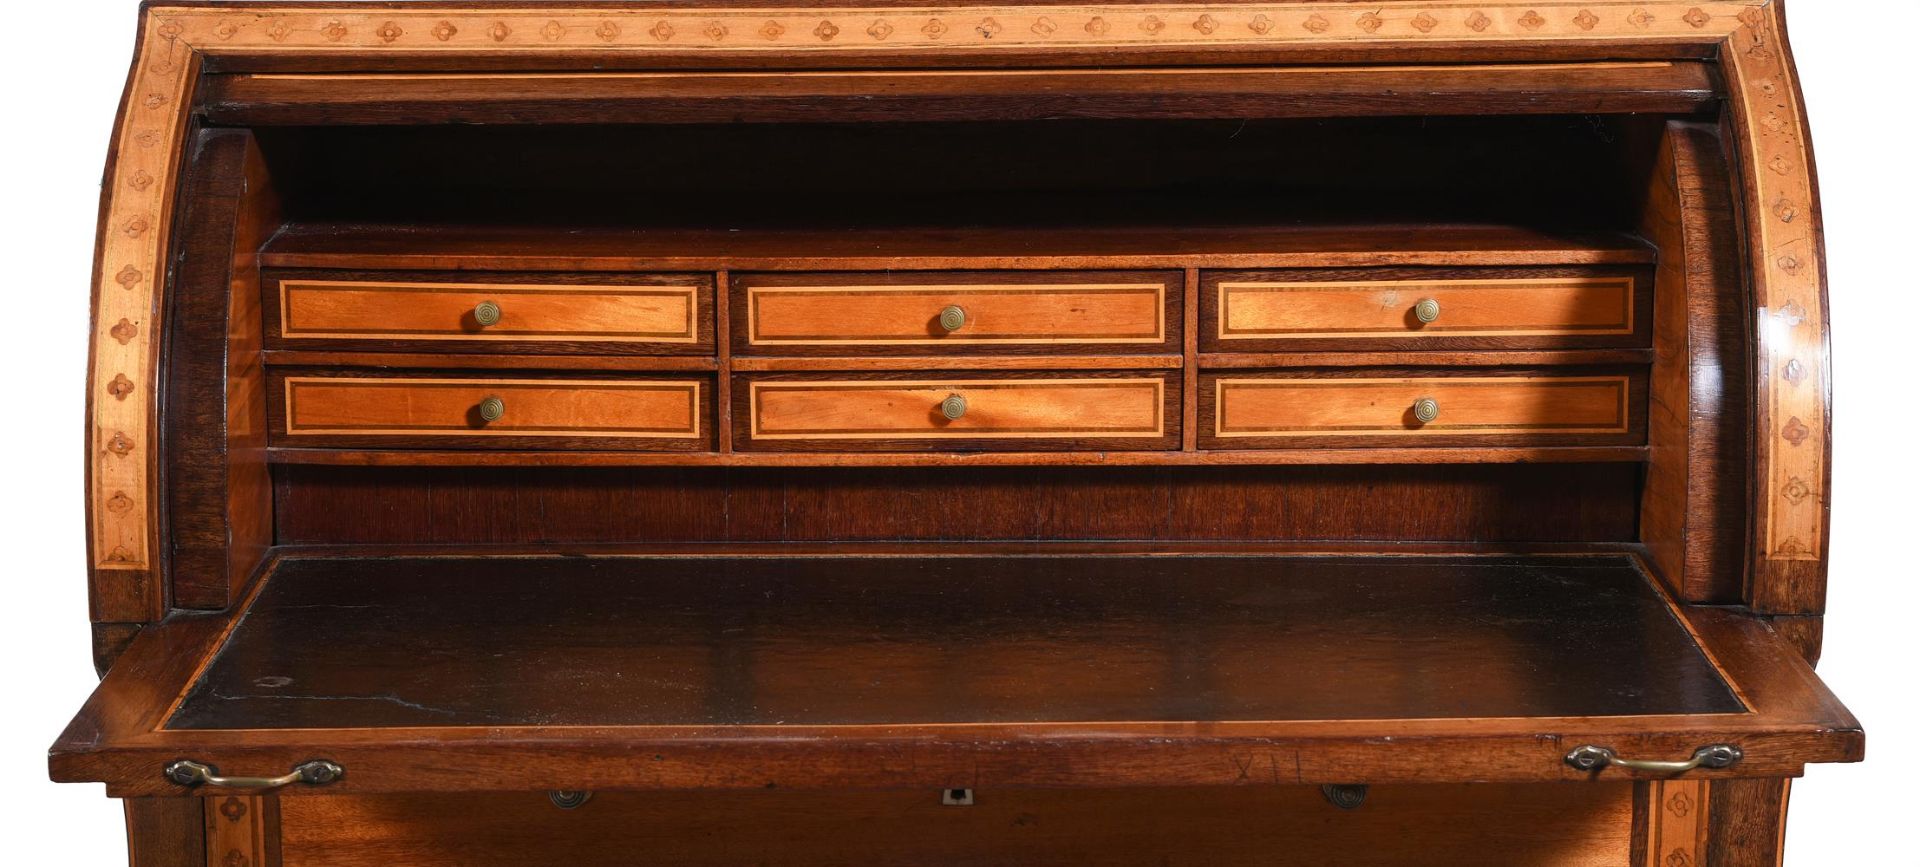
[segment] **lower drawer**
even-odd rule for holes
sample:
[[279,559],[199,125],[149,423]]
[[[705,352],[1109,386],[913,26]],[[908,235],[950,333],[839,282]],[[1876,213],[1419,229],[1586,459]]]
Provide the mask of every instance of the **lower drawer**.
[[1527,371],[1437,370],[1410,371],[1287,371],[1214,374],[1203,378],[1200,406],[1202,448],[1448,445],[1635,445],[1645,443],[1645,374],[1639,370]]
[[1633,847],[1635,784],[1613,782],[1523,785],[1374,785],[1356,807],[1336,807],[1317,786],[1253,786],[1181,789],[980,790],[969,807],[944,805],[940,791],[705,793],[599,793],[575,809],[560,809],[543,793],[394,796],[296,796],[279,799],[283,863],[288,867],[576,865],[730,865],[961,864],[1080,865],[1422,865],[1627,865]]
[[277,444],[326,446],[555,448],[576,447],[664,450],[706,449],[711,441],[708,408],[710,388],[702,377],[595,379],[279,374],[274,377],[270,421]]
[[748,376],[735,380],[736,449],[844,451],[954,449],[966,450],[1170,449],[1179,442],[1179,389],[1168,373],[1071,373],[1053,374],[957,374],[929,376],[874,377],[850,374]]

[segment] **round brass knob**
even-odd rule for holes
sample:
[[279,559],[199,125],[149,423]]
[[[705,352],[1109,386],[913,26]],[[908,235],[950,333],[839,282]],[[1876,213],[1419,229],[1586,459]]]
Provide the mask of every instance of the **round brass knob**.
[[955,305],[948,305],[941,310],[938,316],[939,325],[947,332],[955,332],[966,325],[966,313],[962,307]]
[[497,396],[489,396],[478,404],[477,411],[483,422],[493,422],[498,420],[504,415],[505,407],[503,399]]
[[502,314],[501,308],[495,301],[487,300],[477,305],[474,310],[474,316],[477,323],[483,327],[493,326],[500,321]]
[[1413,404],[1413,412],[1415,419],[1422,424],[1430,423],[1436,420],[1440,413],[1440,407],[1436,399],[1430,398],[1421,398]]
[[1433,323],[1440,317],[1440,305],[1438,301],[1431,298],[1419,300],[1414,307],[1415,318],[1422,323]]
[[963,417],[967,410],[967,400],[959,394],[952,394],[943,400],[939,406],[941,414],[949,420],[957,420]]

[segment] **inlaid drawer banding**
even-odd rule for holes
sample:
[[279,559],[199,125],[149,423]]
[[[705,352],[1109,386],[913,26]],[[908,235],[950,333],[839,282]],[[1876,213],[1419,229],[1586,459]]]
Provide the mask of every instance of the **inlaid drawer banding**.
[[1631,379],[1625,376],[1572,376],[1564,377],[1421,377],[1382,379],[1317,378],[1221,378],[1214,382],[1214,436],[1220,439],[1310,437],[1337,435],[1391,436],[1569,434],[1622,435],[1631,432]]
[[292,436],[595,437],[671,439],[701,438],[701,383],[696,380],[502,380],[347,377],[289,377],[284,381],[285,433]]
[[1095,282],[1059,283],[871,285],[850,282],[844,285],[748,285],[746,289],[746,325],[748,346],[902,346],[950,344],[996,345],[1101,344],[1157,345],[1167,341],[1166,284],[1159,282]]
[[578,284],[464,283],[330,280],[289,278],[279,281],[280,337],[287,339],[359,339],[547,342],[580,341],[631,343],[688,344],[698,341],[699,284]]
[[1514,337],[1617,336],[1635,333],[1636,279],[1630,276],[1493,279],[1338,281],[1224,280],[1218,284],[1217,339],[1222,341],[1321,338]]
[[1166,435],[1166,381],[1159,378],[1007,379],[808,381],[751,382],[750,386],[750,437],[755,440],[1039,439],[1092,437],[1157,439]]

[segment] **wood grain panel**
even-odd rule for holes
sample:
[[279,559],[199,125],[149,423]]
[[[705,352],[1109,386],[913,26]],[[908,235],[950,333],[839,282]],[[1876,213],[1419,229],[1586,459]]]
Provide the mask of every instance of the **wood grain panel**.
[[[1538,278],[1540,279],[1318,282],[1238,281],[1219,283],[1218,339],[1224,342],[1266,339],[1315,338],[1625,335],[1634,333],[1634,278]],[[1438,302],[1440,318],[1427,324],[1414,317],[1414,306],[1426,298]]]
[[[338,280],[288,279],[278,283],[281,294],[279,336],[289,340],[320,339],[469,340],[490,342],[599,341],[672,344],[696,341],[697,286],[602,286],[468,283],[421,283]],[[474,318],[475,307],[490,300],[503,311],[497,324],[483,326]]]
[[[285,440],[401,436],[419,438],[524,438],[557,437],[701,441],[704,437],[702,421],[705,389],[700,380],[441,379],[409,377],[283,376],[276,382],[284,404],[276,419],[276,433]],[[506,414],[489,423],[479,417],[478,405],[490,397],[500,397]]]
[[359,796],[286,799],[282,817],[289,867],[516,867],[528,864],[623,867],[639,864],[707,865],[1006,864],[1058,867],[1098,864],[1120,867],[1272,867],[1337,864],[1359,867],[1413,867],[1467,863],[1489,867],[1620,867],[1626,863],[1631,817],[1631,783],[1532,785],[1373,786],[1359,809],[1339,810],[1313,786],[1251,786],[1230,789],[978,790],[972,807],[943,807],[937,790],[713,794],[600,792],[582,808],[563,812],[538,793],[442,796]]
[[[1629,439],[1635,435],[1634,378],[1626,375],[1447,376],[1372,378],[1219,375],[1210,378],[1202,387],[1212,393],[1208,446],[1244,441],[1280,444],[1313,442],[1316,438],[1349,437],[1367,440],[1413,442],[1453,437],[1510,438],[1539,441],[1557,437]],[[1429,397],[1439,403],[1439,417],[1425,424],[1412,415],[1415,402]]]
[[[1162,284],[1063,283],[1020,285],[819,286],[814,287],[747,285],[747,343],[754,347],[1039,344],[1163,344],[1167,338],[1163,312],[1166,290]],[[940,312],[949,305],[965,312],[965,324],[949,333],[939,323]]]
[[[1028,445],[1037,440],[1130,442],[1135,449],[1160,447],[1179,423],[1169,419],[1169,400],[1178,391],[1165,376],[1004,376],[989,378],[960,374],[950,379],[906,379],[874,378],[746,379],[747,425],[738,445],[749,447],[792,442],[833,443],[851,449],[916,442],[998,442]],[[965,415],[951,420],[941,413],[942,402],[956,395],[965,401]]]

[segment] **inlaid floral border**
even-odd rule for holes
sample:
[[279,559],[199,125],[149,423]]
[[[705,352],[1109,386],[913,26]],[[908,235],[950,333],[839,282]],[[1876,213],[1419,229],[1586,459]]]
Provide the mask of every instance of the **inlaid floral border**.
[[190,94],[202,55],[324,56],[390,51],[412,55],[445,54],[451,71],[463,57],[605,54],[659,56],[700,52],[891,52],[988,53],[1013,49],[1253,48],[1324,44],[1382,48],[1419,43],[1510,45],[1605,41],[1720,44],[1729,69],[1745,167],[1762,363],[1755,577],[1760,580],[1772,562],[1821,561],[1826,545],[1827,363],[1821,252],[1806,139],[1776,4],[1769,0],[1742,2],[1435,2],[1381,7],[1338,3],[975,6],[911,8],[377,8],[351,4],[244,8],[154,6],[147,13],[119,128],[100,250],[90,382],[89,500],[96,620],[142,621],[162,613],[152,569],[158,557],[155,439],[156,346],[164,261]]

